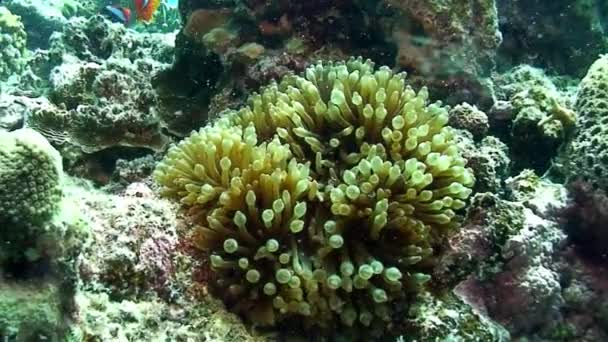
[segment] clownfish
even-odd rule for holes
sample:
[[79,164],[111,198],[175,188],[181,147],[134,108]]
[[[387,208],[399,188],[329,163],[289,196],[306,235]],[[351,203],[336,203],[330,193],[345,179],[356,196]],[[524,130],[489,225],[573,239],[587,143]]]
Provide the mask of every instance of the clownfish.
[[135,9],[137,20],[145,21],[146,22],[150,22],[159,6],[160,6],[161,0],[134,0]]
[[130,25],[132,22],[132,10],[134,11],[136,16],[135,21],[141,21],[150,22],[159,6],[160,6],[161,0],[133,0],[131,8],[117,5],[108,5],[102,9],[102,13],[106,15],[111,20],[126,25]]

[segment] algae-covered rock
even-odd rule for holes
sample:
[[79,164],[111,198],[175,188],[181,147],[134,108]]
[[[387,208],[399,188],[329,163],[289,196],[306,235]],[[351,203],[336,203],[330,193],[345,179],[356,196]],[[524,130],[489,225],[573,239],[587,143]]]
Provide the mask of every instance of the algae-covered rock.
[[489,128],[488,116],[476,107],[465,102],[456,106],[450,110],[449,114],[450,118],[448,123],[455,128],[464,129],[470,132],[476,140],[478,140],[486,136]]
[[584,75],[586,68],[591,64],[598,54],[605,53],[608,46],[608,37],[606,33],[608,26],[606,15],[608,11],[608,2],[600,0],[557,0],[548,2],[544,0],[515,1],[511,0],[497,0],[498,10],[502,19],[500,28],[504,33],[504,42],[500,48],[503,64],[533,63],[561,74],[571,75],[577,77]]
[[[570,109],[566,108],[559,99],[560,93],[544,88],[532,88],[516,94],[511,100],[516,115],[512,123],[511,132],[511,140],[513,148],[513,152],[522,157],[517,160],[517,168],[533,168],[542,172],[547,169],[550,160],[556,156],[559,147],[567,140],[567,136],[575,126],[576,120],[576,113]],[[529,154],[530,146],[534,146],[536,153]]]
[[[86,186],[71,187],[67,190],[70,196],[76,200],[85,203],[86,212],[85,216],[91,233],[91,243],[84,248],[80,265],[81,277],[86,283],[83,287],[87,289],[103,288],[113,301],[131,300],[135,301],[153,296],[167,300],[175,297],[174,260],[178,245],[178,238],[176,230],[181,224],[174,214],[175,206],[167,200],[157,198],[151,189],[143,183],[133,183],[118,194],[108,194]],[[97,248],[108,241],[114,241],[111,248]]]
[[173,47],[175,35],[170,33],[166,34],[156,33],[141,33],[135,32],[118,23],[113,23],[99,14],[90,18],[80,17],[75,17],[69,20],[61,29],[56,31],[51,37],[49,50],[53,53],[58,55],[69,54],[74,56],[83,61],[100,63],[110,57],[119,58],[127,58],[133,61],[144,58],[150,58],[162,63],[171,63],[173,56]]
[[509,149],[507,145],[498,138],[493,136],[487,136],[480,141],[472,150],[468,150],[464,152],[465,157],[469,160],[469,165],[474,171],[476,178],[476,184],[474,188],[477,192],[488,192],[501,193],[504,180],[509,176],[511,169],[511,161],[509,157]]
[[413,68],[422,74],[428,75],[435,74],[456,74],[483,75],[492,70],[497,49],[503,39],[498,27],[498,14],[495,0],[447,0],[442,1],[412,0],[405,1],[385,0],[389,8],[395,8],[398,15],[394,18],[398,20],[392,25],[392,36],[397,46],[396,64],[408,69]]
[[[564,186],[539,178],[533,171],[527,170],[507,180],[508,200],[489,194],[476,194],[462,229],[450,238],[448,249],[442,257],[434,278],[449,282],[457,296],[479,311],[483,312],[509,330],[513,338],[522,338],[528,336],[545,339],[563,319],[562,314],[568,310],[563,297],[563,283],[570,278],[561,272],[561,258],[566,242],[566,236],[560,228],[554,207],[563,205],[567,196]],[[518,310],[524,306],[526,310]]]
[[496,273],[500,272],[503,262],[500,252],[502,247],[509,238],[517,234],[524,226],[524,206],[519,203],[504,200],[490,193],[478,193],[472,198],[468,214],[461,229],[457,233],[450,235],[448,247],[435,270],[434,278],[445,284],[449,287],[453,287],[468,276],[474,274],[483,279],[490,278]]
[[[28,40],[27,44],[29,48],[33,50],[37,48],[47,48],[49,44],[49,37],[56,31],[61,31],[62,27],[67,21],[61,11],[61,7],[62,3],[67,3],[74,0],[59,1],[51,0],[5,0],[1,3],[6,6],[10,11],[20,16],[28,33]],[[94,4],[95,0],[85,2]]]
[[36,284],[32,282],[10,282],[0,281],[0,339],[11,341],[59,341],[64,335],[67,328],[63,313],[60,292],[58,287],[52,283]]
[[77,291],[79,277],[77,265],[81,248],[87,236],[86,223],[80,220],[73,204],[64,203],[60,212],[48,222],[28,229],[21,228],[21,234],[6,240],[5,232],[0,232],[0,241],[2,248],[0,255],[0,338],[6,338],[10,341],[37,341],[41,340],[62,341],[66,336],[74,309],[74,295]]
[[[495,131],[502,135],[509,144],[511,148],[514,169],[518,171],[530,168],[542,173],[548,169],[553,158],[557,156],[559,148],[566,142],[573,131],[576,124],[577,116],[573,103],[575,83],[567,78],[550,77],[543,70],[526,65],[520,65],[502,74],[494,76],[496,96],[498,101],[490,111],[490,120]],[[535,153],[529,153],[533,146]]]
[[580,253],[600,263],[608,259],[608,227],[605,222],[608,222],[608,197],[603,190],[594,189],[591,184],[581,181],[577,181],[570,184],[569,188],[570,198],[566,207],[560,211],[560,215],[564,223],[564,230],[567,232],[569,239]]
[[26,107],[23,103],[19,103],[23,100],[29,100],[29,98],[21,98],[6,94],[0,94],[0,130],[11,131],[20,128],[23,124],[26,110],[27,111]]
[[0,5],[0,81],[5,79],[12,75],[20,72],[23,68],[25,64],[26,40],[27,36],[20,17],[11,13],[6,7]]
[[95,189],[89,182],[78,181],[66,186],[66,194],[76,202],[80,203],[83,218],[87,223],[90,236],[79,257],[78,275],[81,282],[73,298],[74,304],[69,334],[73,341],[143,340],[156,341],[267,341],[262,337],[254,337],[236,315],[227,312],[220,301],[212,298],[207,293],[207,280],[201,276],[206,270],[205,261],[189,254],[188,226],[180,215],[176,215],[175,204],[161,198],[144,183],[135,183],[112,194]]
[[559,167],[569,180],[581,178],[604,190],[608,190],[608,55],[603,55],[590,68],[587,74],[580,84],[574,109],[578,114],[578,120],[576,124],[576,133],[563,152]]
[[202,301],[180,301],[172,305],[158,299],[111,301],[106,293],[83,292],[76,297],[76,302],[81,312],[76,324],[72,325],[70,333],[75,341],[107,341],[111,340],[128,341],[132,340],[165,341],[211,341],[234,342],[266,342],[268,339],[251,335],[236,315],[226,312],[219,301],[208,298]]
[[427,294],[416,296],[415,304],[403,315],[403,322],[408,328],[408,334],[398,337],[396,342],[450,341],[474,341],[503,342],[510,341],[510,334],[504,327],[488,318],[485,314],[477,311],[453,294],[435,297]]
[[53,35],[50,51],[45,54],[38,52],[48,66],[31,71],[44,82],[35,91],[47,96],[51,102],[48,106],[32,109],[26,120],[26,125],[39,131],[56,144],[68,143],[80,147],[86,154],[118,146],[139,147],[161,150],[169,140],[161,131],[163,124],[156,107],[157,97],[151,85],[151,78],[171,61],[171,35],[153,34],[139,35],[127,30],[124,26],[112,23],[98,15],[87,19],[80,17],[71,19],[63,30]]

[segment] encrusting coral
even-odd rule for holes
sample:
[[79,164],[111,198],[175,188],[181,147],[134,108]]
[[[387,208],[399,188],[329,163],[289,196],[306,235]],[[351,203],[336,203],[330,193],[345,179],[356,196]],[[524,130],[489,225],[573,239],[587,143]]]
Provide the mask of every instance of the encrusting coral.
[[171,148],[154,173],[164,195],[179,200],[197,226],[192,236],[199,248],[209,251],[214,283],[229,306],[256,324],[271,325],[298,318],[307,326],[330,328],[338,325],[365,327],[375,334],[385,330],[391,318],[391,305],[396,299],[421,290],[430,277],[428,273],[435,247],[448,229],[457,226],[455,211],[464,207],[475,179],[455,145],[452,129],[446,126],[449,114],[440,102],[429,104],[426,87],[417,92],[405,84],[405,74],[395,74],[387,67],[375,69],[373,63],[360,58],[342,62],[312,65],[302,76],[288,76],[250,97],[247,106],[237,111],[231,111]]

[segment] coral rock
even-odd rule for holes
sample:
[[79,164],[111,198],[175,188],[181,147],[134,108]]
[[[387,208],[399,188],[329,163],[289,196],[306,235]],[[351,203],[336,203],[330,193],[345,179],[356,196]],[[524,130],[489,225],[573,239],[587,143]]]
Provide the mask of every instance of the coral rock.
[[481,139],[486,135],[489,128],[489,124],[487,115],[476,107],[467,103],[463,103],[452,108],[449,113],[450,117],[448,124],[455,128],[464,129],[472,133],[475,139]]
[[2,6],[0,9],[0,46],[3,46],[0,50],[0,80],[4,80],[13,74],[20,72],[25,64],[26,34],[20,17],[11,13],[7,8]]
[[574,137],[568,144],[563,155],[561,168],[570,181],[580,177],[585,180],[602,189],[608,190],[608,59],[608,55],[603,55],[591,67],[579,87],[576,104],[574,108],[578,115],[578,120]]

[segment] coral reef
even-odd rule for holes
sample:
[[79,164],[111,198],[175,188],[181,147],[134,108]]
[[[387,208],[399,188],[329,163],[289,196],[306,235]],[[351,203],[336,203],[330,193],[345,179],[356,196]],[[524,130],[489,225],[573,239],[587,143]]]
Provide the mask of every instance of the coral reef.
[[0,281],[0,337],[7,340],[22,341],[34,341],[42,339],[54,341],[60,340],[64,336],[66,328],[63,321],[63,316],[57,287],[47,284],[42,285],[30,284],[8,284]]
[[156,79],[155,86],[159,91],[167,122],[176,122],[170,129],[176,134],[184,136],[190,132],[188,128],[203,125],[206,119],[215,117],[220,113],[207,107],[215,98],[230,94],[237,102],[269,81],[269,76],[279,79],[289,70],[299,72],[316,60],[342,60],[354,55],[363,55],[379,63],[391,65],[419,76],[410,78],[410,82],[418,87],[425,85],[441,98],[452,104],[468,101],[487,105],[490,100],[488,82],[477,77],[487,75],[493,68],[495,51],[501,39],[494,0],[450,1],[401,1],[377,0],[371,1],[349,0],[331,1],[317,0],[304,3],[289,1],[193,1],[180,1],[180,12],[185,23],[176,41],[176,64]]
[[140,183],[133,183],[112,194],[95,189],[90,183],[77,180],[65,187],[66,195],[79,203],[90,234],[78,259],[78,273],[82,283],[74,297],[75,309],[72,315],[74,321],[70,326],[70,337],[77,341],[89,340],[104,341],[109,339],[164,340],[182,340],[195,339],[225,341],[265,341],[266,339],[252,336],[235,315],[226,312],[221,303],[207,295],[206,282],[197,275],[201,267],[199,260],[193,258],[184,244],[184,233],[191,228],[181,217],[175,215],[175,204],[160,198],[145,184],[151,181],[147,179]]
[[20,17],[11,13],[6,7],[0,6],[0,46],[2,46],[0,53],[0,81],[5,79],[14,74],[19,74],[25,63],[25,48],[27,36]]
[[397,338],[396,342],[451,340],[478,340],[498,342],[510,341],[510,335],[504,328],[486,317],[484,313],[478,312],[456,296],[452,294],[439,298],[426,294],[421,294],[416,297],[413,306],[409,307],[407,312],[403,313],[403,324],[409,327],[408,333]]
[[608,10],[608,3],[600,0],[558,0],[548,3],[542,0],[519,1],[499,0],[497,4],[499,13],[502,18],[500,28],[503,33],[504,41],[499,52],[501,64],[508,66],[524,63],[546,68],[561,74],[570,75],[577,77],[582,77],[588,67],[598,55],[605,52],[608,47],[608,39],[606,35],[608,24],[606,17]]
[[25,277],[59,273],[66,279],[72,279],[75,272],[70,261],[64,258],[78,249],[82,223],[74,210],[73,203],[62,198],[63,174],[60,154],[38,133],[29,129],[22,129],[12,132],[0,132],[0,197],[0,245],[0,268],[5,277]]
[[464,207],[474,179],[458,152],[451,129],[444,126],[448,120],[447,110],[438,103],[428,104],[426,88],[416,93],[405,83],[403,74],[393,74],[386,66],[375,70],[371,61],[352,59],[347,62],[319,64],[309,67],[303,76],[290,76],[249,98],[249,106],[227,113],[215,123],[202,128],[170,150],[155,172],[155,178],[163,186],[162,194],[180,201],[197,225],[193,237],[198,247],[210,252],[215,285],[223,290],[222,296],[233,309],[259,325],[275,325],[298,315],[304,324],[327,328],[337,325],[370,327],[373,334],[383,333],[390,318],[390,303],[405,294],[419,291],[429,277],[424,271],[436,245],[448,229],[456,226],[455,211]]
[[392,36],[397,46],[397,64],[410,70],[416,70],[431,77],[436,77],[436,73],[463,73],[473,75],[485,75],[493,68],[496,51],[502,40],[501,34],[498,28],[498,17],[495,0],[465,0],[431,1],[409,0],[405,1],[385,0],[387,5],[398,10],[399,15],[392,27]]
[[590,184],[578,181],[571,184],[569,188],[571,193],[571,201],[568,206],[562,209],[560,213],[570,240],[578,246],[581,253],[589,255],[605,261],[608,257],[608,198],[604,192],[599,190],[594,190]]
[[470,132],[476,140],[478,140],[486,136],[489,128],[488,116],[476,107],[465,102],[456,106],[450,110],[448,124],[455,128],[464,129]]
[[578,115],[578,120],[576,126],[576,132],[564,151],[558,167],[565,175],[571,181],[580,177],[584,180],[590,182],[595,186],[608,191],[608,140],[608,117],[606,107],[608,99],[608,92],[606,88],[608,83],[608,56],[604,55],[599,58],[589,69],[587,74],[580,83],[574,108]]
[[[514,170],[519,171],[523,169],[530,168],[542,173],[548,169],[551,161],[558,153],[558,149],[567,141],[576,124],[577,115],[573,109],[573,95],[575,91],[571,81],[548,76],[542,70],[525,65],[520,65],[502,74],[494,76],[495,91],[497,100],[490,112],[490,119],[495,131],[509,143],[513,158]],[[529,154],[530,146],[534,146],[537,153]]]
[[36,53],[47,66],[39,69],[32,67],[31,73],[36,79],[49,81],[38,82],[38,89],[32,89],[33,94],[49,96],[51,103],[31,109],[31,113],[26,119],[27,126],[38,130],[56,144],[68,143],[81,147],[86,154],[117,146],[144,147],[160,151],[169,139],[161,133],[162,123],[155,107],[156,95],[150,84],[151,77],[171,61],[171,47],[170,36],[158,34],[137,35],[120,25],[111,23],[98,15],[89,19],[77,17],[68,22],[61,33],[53,34],[50,51]]
[[6,0],[1,3],[12,12],[18,15],[22,18],[24,25],[28,32],[28,39],[27,43],[29,48],[33,49],[40,48],[47,48],[49,43],[49,38],[54,32],[62,30],[62,26],[67,22],[61,11],[61,4],[65,1],[45,0]]
[[[608,4],[599,0],[512,1],[506,0],[198,0],[162,1],[153,22],[112,23],[99,12],[108,1],[2,0],[0,8],[0,305],[0,340],[15,341],[208,341],[394,340],[401,341],[608,341],[607,216],[606,135],[608,55],[588,67],[608,45]],[[186,139],[168,148],[179,136]]]

